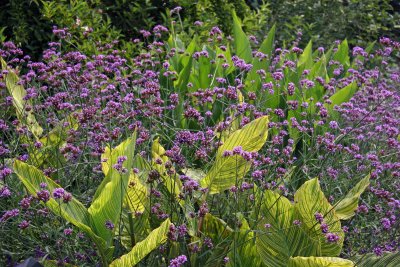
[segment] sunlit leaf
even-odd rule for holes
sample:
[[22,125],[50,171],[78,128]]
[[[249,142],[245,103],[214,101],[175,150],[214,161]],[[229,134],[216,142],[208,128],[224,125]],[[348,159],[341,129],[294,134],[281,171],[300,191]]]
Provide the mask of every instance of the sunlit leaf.
[[249,169],[250,163],[238,155],[226,157],[223,156],[224,151],[231,150],[236,147],[241,146],[244,151],[252,152],[256,152],[263,146],[266,141],[268,133],[268,116],[263,116],[247,124],[241,129],[236,131],[229,136],[221,147],[218,149],[215,161],[213,165],[207,174],[208,175],[201,180],[201,185],[204,187],[208,187],[211,194],[214,194],[230,188],[231,186],[235,185],[236,181],[242,179]]
[[[92,217],[96,231],[102,238],[108,242],[110,242],[113,234],[105,225],[108,220],[115,225],[119,218],[120,211],[127,192],[129,178],[131,170],[133,166],[136,137],[136,131],[132,136],[113,149],[112,149],[106,162],[108,171],[103,181],[97,189],[91,205],[88,210]],[[124,172],[120,172],[113,167],[118,161],[119,157],[127,156],[122,165],[125,170]]]
[[335,257],[293,257],[295,258],[290,258],[290,259],[287,266],[290,267],[353,267],[355,266],[353,262],[349,260],[344,259]]
[[369,185],[369,180],[370,176],[368,175],[359,182],[348,192],[344,198],[340,200],[336,205],[335,203],[335,210],[338,217],[342,220],[346,220],[354,216],[356,210],[358,206],[358,203],[360,196],[365,190]]
[[110,267],[117,267],[134,266],[142,260],[150,253],[161,245],[167,241],[167,234],[169,230],[171,223],[169,219],[167,219],[157,228],[152,231],[144,240],[138,243],[134,246],[130,252],[115,260],[110,264]]
[[[306,182],[299,188],[294,197],[295,202],[294,206],[295,208],[295,216],[301,217],[301,227],[307,234],[311,238],[317,241],[319,245],[315,256],[325,256],[334,257],[339,255],[343,245],[344,237],[344,233],[341,227],[340,220],[334,209],[329,203],[321,189],[317,178],[315,178]],[[324,222],[329,226],[329,232],[339,236],[339,240],[336,242],[328,242],[324,234],[321,230],[321,224],[317,222],[315,216],[316,212],[322,214]]]
[[18,120],[24,125],[25,125],[30,132],[38,139],[42,135],[43,131],[42,127],[38,123],[34,115],[32,110],[28,111],[26,109],[26,105],[31,105],[30,102],[24,99],[26,95],[26,91],[23,86],[18,84],[19,82],[19,78],[16,73],[12,69],[8,67],[6,62],[0,56],[1,70],[7,70],[8,74],[2,76],[5,80],[7,90],[13,101],[12,102],[15,109]]

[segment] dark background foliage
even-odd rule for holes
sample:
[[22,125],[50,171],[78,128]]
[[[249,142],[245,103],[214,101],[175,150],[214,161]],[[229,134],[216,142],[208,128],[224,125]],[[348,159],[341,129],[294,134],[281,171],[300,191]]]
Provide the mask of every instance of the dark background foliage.
[[[388,36],[395,39],[400,37],[400,5],[398,1],[390,0],[283,0],[270,0],[266,1],[256,0],[175,0],[171,1],[161,0],[140,0],[136,1],[120,0],[92,0],[88,1],[78,0],[62,0],[58,1],[38,0],[9,0],[0,2],[0,41],[11,40],[23,47],[24,51],[35,57],[39,57],[40,53],[51,39],[51,30],[54,25],[61,27],[68,27],[78,38],[71,43],[71,47],[76,47],[84,52],[94,52],[91,44],[93,40],[105,42],[118,38],[127,42],[138,37],[140,29],[148,29],[157,24],[168,24],[169,20],[168,10],[177,6],[183,6],[181,14],[184,28],[191,30],[194,22],[199,20],[204,22],[205,29],[218,25],[226,34],[230,34],[232,29],[231,10],[234,9],[243,22],[246,32],[260,38],[266,34],[271,26],[276,23],[278,28],[277,39],[283,45],[288,44],[296,38],[296,33],[300,31],[304,34],[302,39],[304,43],[312,38],[316,45],[326,46],[339,39],[347,38],[351,46],[364,45],[371,41],[377,40],[381,36]],[[82,27],[89,27],[94,29],[90,40],[81,36]]]

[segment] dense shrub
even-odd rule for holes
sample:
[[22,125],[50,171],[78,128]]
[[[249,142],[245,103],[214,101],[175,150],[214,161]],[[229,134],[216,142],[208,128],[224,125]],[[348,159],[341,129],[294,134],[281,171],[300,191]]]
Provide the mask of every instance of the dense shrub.
[[[180,6],[184,9],[180,12],[183,28],[191,35],[196,29],[194,23],[201,20],[204,29],[196,32],[203,41],[207,39],[207,34],[214,25],[219,25],[223,32],[228,35],[233,33],[231,14],[233,9],[242,21],[245,33],[262,38],[275,23],[278,27],[276,39],[281,46],[287,46],[290,42],[295,40],[297,33],[302,32],[303,36],[301,45],[306,46],[304,42],[313,39],[317,46],[328,46],[336,40],[342,40],[346,37],[351,47],[359,45],[366,46],[370,42],[375,41],[381,36],[385,36],[395,39],[400,37],[399,13],[400,9],[396,1],[387,0],[317,1],[303,0],[289,1],[201,0],[178,0],[170,1],[154,0],[124,1],[92,0],[88,1],[74,0],[51,1],[43,0],[38,1],[14,0],[0,2],[0,38],[10,40],[22,46],[24,50],[37,60],[51,38],[51,31],[54,25],[60,28],[67,27],[76,36],[70,45],[71,49],[75,48],[83,52],[95,53],[93,43],[100,40],[105,43],[117,38],[123,43],[119,46],[129,51],[133,49],[131,41],[140,35],[140,30],[148,30],[158,24],[170,25],[169,11],[176,6]],[[89,39],[85,38],[86,28],[94,32]]]

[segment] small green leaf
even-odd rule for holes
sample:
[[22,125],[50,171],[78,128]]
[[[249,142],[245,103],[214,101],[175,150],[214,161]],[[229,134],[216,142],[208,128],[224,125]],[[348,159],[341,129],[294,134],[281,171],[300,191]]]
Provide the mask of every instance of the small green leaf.
[[368,175],[359,182],[358,181],[357,185],[350,190],[343,199],[341,199],[336,205],[335,203],[335,208],[337,216],[342,220],[346,220],[354,216],[356,208],[358,207],[358,203],[360,196],[370,184],[369,181],[370,176]]

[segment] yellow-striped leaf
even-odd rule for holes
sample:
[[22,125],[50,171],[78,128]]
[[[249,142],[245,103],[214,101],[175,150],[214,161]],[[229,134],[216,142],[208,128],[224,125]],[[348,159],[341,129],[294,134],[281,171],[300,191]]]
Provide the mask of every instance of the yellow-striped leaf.
[[19,80],[18,76],[12,69],[8,67],[6,62],[0,57],[1,68],[9,73],[3,76],[5,80],[7,89],[9,93],[13,100],[12,102],[14,107],[16,110],[16,114],[19,121],[26,126],[29,131],[38,139],[41,135],[43,131],[41,127],[38,123],[34,115],[32,110],[28,111],[25,109],[27,105],[30,105],[30,101],[23,100],[26,95],[26,91],[23,86],[18,84]]
[[[320,187],[318,179],[315,178],[306,182],[299,188],[294,197],[295,203],[294,205],[295,209],[295,216],[301,218],[301,226],[308,236],[319,243],[315,256],[325,256],[334,257],[339,255],[343,245],[344,237],[344,233],[341,227],[340,220],[335,211],[326,198]],[[317,222],[315,217],[316,213],[322,214],[324,223],[328,225],[330,233],[336,234],[340,239],[336,242],[328,242],[326,236],[321,230],[321,224]]]
[[[97,189],[91,205],[88,210],[92,217],[96,231],[103,239],[110,243],[112,238],[113,232],[106,228],[105,223],[110,220],[114,225],[117,223],[124,199],[127,191],[129,178],[133,163],[136,138],[136,131],[132,136],[113,149],[106,163],[108,167],[108,171],[106,176],[100,185]],[[123,162],[122,166],[125,170],[123,173],[112,167],[118,162],[118,157],[125,156],[128,158]]]
[[[109,250],[111,255],[112,249],[110,251],[107,247],[105,241],[94,232],[91,217],[84,205],[73,197],[71,201],[67,203],[63,203],[63,201],[57,201],[53,198],[51,198],[46,202],[46,206],[54,213],[62,217],[66,220],[73,224],[87,234],[96,244],[100,250],[105,251]],[[14,163],[13,169],[30,194],[37,197],[37,192],[41,190],[40,183],[47,183],[47,190],[51,193],[56,188],[62,187],[54,182],[54,181],[47,177],[39,170],[35,167],[27,164],[21,161],[16,160]]]
[[167,234],[169,230],[171,223],[169,219],[166,219],[160,226],[154,230],[142,241],[138,243],[134,246],[130,252],[115,260],[110,264],[110,267],[119,267],[134,266],[142,260],[151,252],[167,241]]
[[268,133],[268,116],[263,116],[253,121],[246,125],[241,129],[234,132],[228,137],[222,146],[218,149],[215,161],[210,170],[201,182],[202,187],[208,187],[211,194],[215,194],[230,188],[248,172],[251,163],[247,161],[238,155],[234,156],[224,157],[223,152],[227,150],[231,150],[236,147],[241,146],[244,151],[255,152],[262,148],[262,147],[266,141]]
[[353,262],[352,261],[341,258],[333,257],[293,257],[295,258],[290,258],[290,259],[287,266],[290,267],[353,267],[355,266]]
[[288,261],[291,256],[309,256],[315,254],[318,246],[317,242],[307,236],[301,227],[293,224],[295,219],[294,207],[288,199],[270,190],[264,192],[261,209],[260,211],[261,219],[257,227],[257,237],[256,244],[258,252],[266,266],[286,267]]
[[347,193],[345,197],[338,202],[335,206],[335,210],[338,217],[342,220],[346,220],[354,216],[356,210],[358,206],[358,202],[361,195],[369,185],[369,180],[370,176],[368,175],[359,182]]

